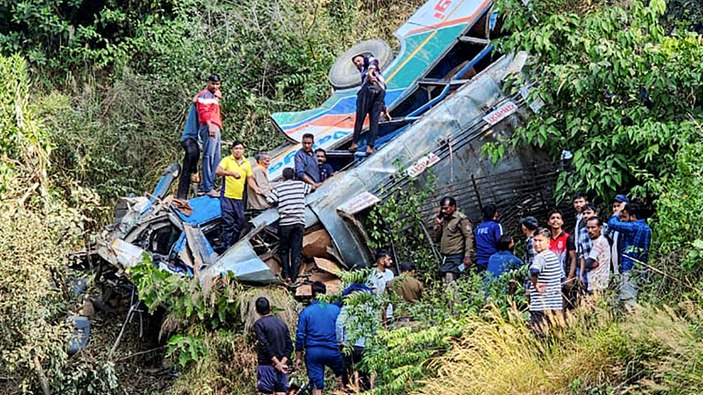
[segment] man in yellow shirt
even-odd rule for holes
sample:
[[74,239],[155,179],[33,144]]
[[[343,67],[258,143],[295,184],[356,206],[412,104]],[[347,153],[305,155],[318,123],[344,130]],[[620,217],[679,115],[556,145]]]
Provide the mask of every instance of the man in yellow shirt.
[[231,155],[224,158],[217,167],[216,172],[217,176],[224,177],[223,186],[223,192],[220,198],[223,244],[226,249],[233,245],[239,238],[239,234],[242,228],[244,221],[244,203],[243,199],[245,183],[257,194],[264,194],[264,192],[259,188],[254,180],[250,162],[244,158],[244,147],[243,143],[239,141],[235,141],[231,147]]

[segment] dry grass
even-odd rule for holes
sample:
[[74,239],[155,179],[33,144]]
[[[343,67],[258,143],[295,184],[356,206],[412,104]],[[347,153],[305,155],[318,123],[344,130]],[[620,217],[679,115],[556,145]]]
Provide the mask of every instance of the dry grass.
[[284,288],[279,286],[271,286],[262,288],[252,288],[245,291],[239,296],[240,300],[240,307],[241,319],[244,324],[244,333],[251,333],[254,324],[259,317],[255,309],[255,303],[256,299],[263,296],[269,300],[273,314],[286,323],[292,332],[297,324],[298,314],[303,307],[293,298],[291,293]]
[[595,305],[581,310],[576,316],[570,317],[568,327],[550,335],[547,339],[538,339],[517,316],[506,320],[495,314],[490,322],[470,321],[471,328],[447,355],[432,362],[438,373],[438,377],[427,381],[420,394],[442,395],[447,394],[507,394],[546,395],[584,393],[595,388],[611,388],[613,394],[630,393],[635,390],[645,394],[656,393],[697,394],[703,386],[700,363],[703,356],[703,343],[691,324],[701,322],[701,309],[689,303],[688,310],[682,315],[669,308],[643,308],[621,320],[614,317],[606,307]]
[[208,356],[197,362],[193,367],[189,369],[178,380],[168,393],[175,395],[256,395],[256,374],[257,356],[255,348],[244,336],[221,333],[208,334],[206,341],[209,351]]

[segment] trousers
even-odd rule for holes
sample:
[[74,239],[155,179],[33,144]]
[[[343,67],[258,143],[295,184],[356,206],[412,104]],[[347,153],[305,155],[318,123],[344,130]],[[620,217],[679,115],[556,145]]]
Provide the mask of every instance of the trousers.
[[282,265],[282,273],[281,277],[284,279],[290,277],[291,281],[295,282],[299,273],[302,255],[302,248],[304,224],[296,224],[294,225],[287,225],[279,226],[279,255]]
[[222,232],[223,244],[226,250],[228,248],[238,241],[241,229],[244,222],[244,205],[243,200],[239,199],[228,198],[224,196],[220,197],[221,214]]
[[200,151],[197,141],[191,138],[188,138],[180,143],[184,150],[184,157],[181,172],[179,178],[179,183],[177,191],[177,199],[186,199],[191,180],[190,175],[197,172],[197,167]]
[[356,107],[356,114],[353,135],[353,140],[354,144],[358,143],[362,130],[364,121],[368,113],[370,121],[369,128],[369,135],[367,139],[367,145],[373,147],[378,133],[378,125],[380,114],[383,109],[385,100],[385,90],[378,84],[365,83],[361,88],[357,94]]
[[215,136],[209,136],[208,125],[201,125],[198,132],[201,140],[203,141],[202,177],[200,188],[200,192],[206,193],[213,189],[213,187],[215,176],[215,171],[221,159],[221,136],[220,129],[216,127],[216,131]]

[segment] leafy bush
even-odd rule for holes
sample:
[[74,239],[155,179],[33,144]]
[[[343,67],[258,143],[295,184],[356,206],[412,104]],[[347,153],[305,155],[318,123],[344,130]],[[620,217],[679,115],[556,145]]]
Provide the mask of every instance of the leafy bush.
[[386,200],[374,206],[365,218],[368,242],[369,246],[373,249],[385,249],[392,250],[400,262],[409,260],[415,264],[420,275],[429,279],[433,278],[438,271],[438,258],[433,251],[433,240],[429,239],[431,230],[426,228],[422,210],[431,195],[435,179],[431,176],[422,187],[412,182],[405,186],[394,190]]
[[[19,57],[4,58],[0,56],[0,128],[2,135],[3,153],[0,157],[0,258],[3,263],[0,267],[0,342],[3,346],[0,352],[0,393],[36,393],[41,390],[69,394],[81,393],[96,394],[111,394],[117,387],[112,364],[104,361],[87,361],[79,357],[69,361],[66,349],[73,328],[65,321],[71,314],[69,310],[70,294],[66,286],[67,268],[67,251],[79,245],[88,221],[84,213],[93,210],[90,190],[78,189],[72,193],[72,201],[63,201],[57,197],[48,175],[50,145],[49,134],[41,127],[41,121],[27,104],[30,88],[28,81],[26,63]],[[69,202],[86,205],[79,208],[69,206]]]
[[[549,150],[555,156],[565,148],[573,151],[574,172],[562,172],[557,187],[564,192],[587,189],[607,201],[616,192],[643,184],[645,180],[661,178],[668,173],[677,151],[696,140],[698,134],[687,113],[700,120],[701,114],[700,102],[703,98],[703,68],[698,60],[703,54],[700,36],[684,31],[667,36],[659,20],[666,10],[665,0],[652,0],[647,7],[639,1],[630,2],[627,6],[596,7],[581,14],[550,8],[525,7],[517,0],[501,1],[501,8],[511,10],[507,17],[513,32],[502,44],[503,50],[525,50],[531,55],[528,65],[531,79],[539,83],[531,91],[531,100],[540,100],[545,104],[536,116],[514,134],[513,144],[531,144]],[[642,197],[654,196],[652,189],[633,189],[633,193]]]
[[136,3],[114,0],[98,2],[82,0],[65,1],[61,0],[2,0],[0,6],[0,52],[7,54],[21,52],[27,55],[33,64],[43,66],[50,70],[65,72],[79,68],[91,66],[101,68],[125,61],[135,50],[133,40],[141,26],[148,26],[154,23],[168,23],[173,9],[181,4],[193,4],[193,1],[144,1]]

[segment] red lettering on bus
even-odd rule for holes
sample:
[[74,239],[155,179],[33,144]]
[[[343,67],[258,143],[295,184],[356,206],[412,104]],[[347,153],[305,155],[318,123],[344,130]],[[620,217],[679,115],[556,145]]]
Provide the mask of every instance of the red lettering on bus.
[[452,2],[452,0],[439,0],[437,4],[436,4],[434,8],[435,12],[434,17],[438,18],[439,19],[443,19],[445,16],[444,12],[448,9]]

